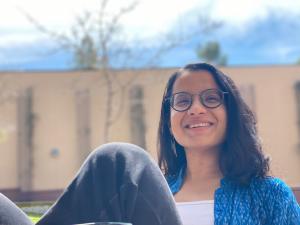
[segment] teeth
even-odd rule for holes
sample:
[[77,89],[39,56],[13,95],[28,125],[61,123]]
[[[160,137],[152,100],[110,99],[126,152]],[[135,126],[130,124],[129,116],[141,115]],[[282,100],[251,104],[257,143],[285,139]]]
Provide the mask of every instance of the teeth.
[[189,125],[189,128],[194,128],[201,127],[205,127],[210,126],[210,123],[201,123],[197,124]]

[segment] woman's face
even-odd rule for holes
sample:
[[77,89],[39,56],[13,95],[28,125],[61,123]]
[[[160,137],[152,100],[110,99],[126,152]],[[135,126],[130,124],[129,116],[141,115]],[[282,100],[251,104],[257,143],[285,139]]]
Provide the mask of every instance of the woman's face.
[[226,130],[227,118],[225,108],[223,104],[215,108],[207,108],[201,103],[197,94],[198,94],[208,89],[219,89],[210,72],[204,70],[202,71],[190,72],[188,71],[184,72],[178,77],[173,86],[173,92],[172,94],[180,92],[187,92],[193,95],[193,101],[191,106],[188,110],[181,112],[176,111],[171,107],[171,132],[178,143],[183,146],[186,150],[193,149],[197,150],[218,149],[224,139]]

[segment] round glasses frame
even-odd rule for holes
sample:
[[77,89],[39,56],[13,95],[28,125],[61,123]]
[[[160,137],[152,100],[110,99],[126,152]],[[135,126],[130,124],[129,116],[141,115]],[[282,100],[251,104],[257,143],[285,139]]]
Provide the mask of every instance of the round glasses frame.
[[[179,92],[175,93],[170,97],[165,99],[170,103],[170,105],[175,111],[182,112],[186,111],[190,109],[193,103],[193,96],[197,95],[198,96],[201,103],[201,104],[207,108],[211,109],[216,108],[223,104],[224,102],[224,98],[225,94],[228,94],[228,92],[225,92],[218,89],[207,89],[197,94],[191,94],[187,92]],[[174,100],[177,94],[185,94],[189,96],[190,96],[190,101],[188,106],[182,109],[179,109],[174,106]],[[208,105],[205,100],[206,95],[211,92],[214,92],[218,94],[220,98],[220,100],[217,105],[212,106]]]

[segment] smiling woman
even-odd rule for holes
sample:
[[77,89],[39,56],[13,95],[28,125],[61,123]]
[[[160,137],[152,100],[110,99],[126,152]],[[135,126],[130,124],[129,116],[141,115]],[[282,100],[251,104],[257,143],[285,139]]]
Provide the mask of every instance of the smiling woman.
[[250,109],[241,97],[239,91],[231,79],[213,66],[205,63],[197,63],[188,65],[174,73],[169,80],[164,93],[164,99],[162,103],[158,137],[159,163],[177,203],[177,208],[185,225],[208,224],[298,224],[300,220],[300,209],[289,187],[279,179],[269,176],[269,161],[264,155],[256,130],[256,120]]
[[[256,129],[256,121],[254,115],[241,97],[239,91],[231,79],[212,65],[204,63],[197,63],[188,65],[174,73],[168,81],[162,101],[161,115],[159,127],[158,148],[160,153],[159,160],[159,165],[165,176],[165,178],[155,163],[144,150],[132,144],[116,143],[106,144],[101,146],[90,154],[73,180],[53,206],[46,213],[37,224],[42,225],[67,225],[79,223],[101,221],[116,221],[129,222],[135,225],[180,225],[267,224],[300,224],[300,209],[291,190],[282,180],[269,176],[269,163],[261,147]],[[17,208],[3,213],[1,209],[11,207],[10,201],[0,201],[0,221],[9,218],[10,222],[17,218],[29,221],[24,215],[19,216]],[[6,225],[13,225],[17,224],[12,222]]]
[[[173,86],[173,94],[171,98],[171,108],[172,106],[170,121],[171,119],[171,131],[177,141],[180,145],[185,146],[185,149],[190,152],[202,145],[204,150],[210,147],[218,147],[223,142],[226,126],[226,116],[225,109],[222,103],[223,93],[218,87],[211,76],[208,71],[198,71],[196,72],[184,72],[175,82]],[[190,95],[190,101],[186,101],[184,95]],[[182,106],[187,105],[187,108]]]

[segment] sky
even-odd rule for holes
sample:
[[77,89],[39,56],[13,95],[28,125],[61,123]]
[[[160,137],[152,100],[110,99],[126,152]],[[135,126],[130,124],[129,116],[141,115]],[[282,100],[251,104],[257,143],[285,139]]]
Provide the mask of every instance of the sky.
[[[166,67],[175,66],[181,66],[191,61],[197,60],[195,49],[206,41],[215,40],[220,43],[223,51],[227,56],[229,65],[287,64],[293,64],[300,56],[300,15],[300,0],[243,0],[239,1],[231,0],[200,0],[139,0],[135,9],[124,17],[123,26],[130,37],[137,37],[144,39],[157,35],[171,28],[178,29],[179,25],[184,26],[190,23],[201,15],[206,15],[215,21],[223,21],[221,28],[204,37],[193,37],[190,42],[172,51],[161,60],[160,66]],[[56,47],[47,36],[39,31],[27,20],[22,12],[27,12],[35,18],[42,24],[51,30],[62,32],[72,25],[74,18],[86,11],[96,11],[99,7],[99,0],[78,0],[74,1],[66,0],[51,0],[46,1],[32,0],[12,0],[1,3],[0,13],[1,17],[0,24],[0,70],[62,70],[71,68],[71,56],[67,52],[55,51]],[[110,0],[108,8],[111,13],[128,4],[129,0]]]

